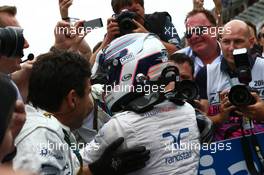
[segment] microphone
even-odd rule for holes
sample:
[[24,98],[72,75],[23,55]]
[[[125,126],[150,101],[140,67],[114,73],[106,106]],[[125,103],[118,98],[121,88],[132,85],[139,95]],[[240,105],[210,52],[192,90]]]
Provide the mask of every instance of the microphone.
[[35,59],[34,58],[34,54],[33,53],[29,53],[26,60],[25,60],[20,63],[23,63],[27,61]]

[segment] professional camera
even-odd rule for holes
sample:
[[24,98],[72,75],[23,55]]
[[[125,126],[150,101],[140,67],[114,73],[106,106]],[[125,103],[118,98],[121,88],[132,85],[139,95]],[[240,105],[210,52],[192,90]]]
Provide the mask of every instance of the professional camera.
[[131,33],[132,33],[133,30],[137,28],[135,22],[134,24],[133,19],[135,19],[137,15],[135,12],[127,11],[129,10],[125,9],[121,11],[121,13],[116,15],[115,17],[117,22],[119,26],[120,34],[120,36],[125,35]]
[[0,55],[3,55],[9,57],[23,57],[24,54],[23,53],[24,42],[25,42],[23,34],[23,29],[22,29],[18,27],[8,27],[4,28],[0,28]]
[[239,82],[243,84],[244,85],[236,85],[231,88],[229,93],[228,96],[229,100],[233,105],[238,106],[245,106],[253,104],[256,102],[254,97],[252,96],[250,92],[254,91],[248,85],[252,80],[250,64],[249,60],[250,58],[248,54],[247,49],[243,48],[244,49],[235,49],[233,52],[234,59],[236,67],[236,71],[237,73]]
[[161,76],[162,84],[164,84],[166,85],[170,82],[174,81],[175,82],[175,86],[173,91],[168,93],[167,96],[171,96],[169,98],[173,100],[180,101],[184,101],[184,100],[192,103],[194,100],[198,98],[199,93],[199,89],[197,85],[194,81],[188,80],[184,80],[180,81],[179,74],[179,70],[174,66],[170,66],[166,68],[165,68],[162,73]]
[[198,98],[199,94],[199,90],[197,85],[194,81],[190,80],[183,80],[179,82],[176,87],[177,90],[182,97],[183,98],[189,101],[192,101]]

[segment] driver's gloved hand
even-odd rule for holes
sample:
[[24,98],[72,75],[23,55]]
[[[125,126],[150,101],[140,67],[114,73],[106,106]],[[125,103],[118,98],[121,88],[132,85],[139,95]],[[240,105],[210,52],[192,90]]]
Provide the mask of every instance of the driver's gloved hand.
[[120,137],[107,147],[106,149],[100,158],[96,161],[89,165],[89,169],[90,169],[93,175],[123,175],[140,169],[144,167],[145,167],[145,163],[150,157],[149,158],[150,151],[148,150],[143,146],[139,146],[124,150],[120,151],[117,151],[118,147],[124,142],[124,138]]

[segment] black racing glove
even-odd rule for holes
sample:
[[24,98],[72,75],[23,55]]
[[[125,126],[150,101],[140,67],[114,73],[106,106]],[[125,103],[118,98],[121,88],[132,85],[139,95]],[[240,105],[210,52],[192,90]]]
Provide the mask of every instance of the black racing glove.
[[144,167],[145,167],[145,163],[150,157],[149,158],[150,151],[148,150],[143,146],[139,146],[132,148],[120,151],[117,151],[118,147],[124,142],[124,138],[120,137],[107,147],[103,154],[102,155],[98,160],[93,163],[89,165],[89,169],[90,169],[93,175],[123,175],[140,169]]

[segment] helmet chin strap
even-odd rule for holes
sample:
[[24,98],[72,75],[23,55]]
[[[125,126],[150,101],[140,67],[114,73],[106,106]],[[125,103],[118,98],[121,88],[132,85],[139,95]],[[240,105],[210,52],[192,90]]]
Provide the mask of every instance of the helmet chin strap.
[[140,97],[137,98],[133,100],[125,106],[123,106],[121,107],[125,110],[129,110],[133,111],[137,113],[143,113],[152,109],[154,105],[162,101],[163,101],[161,96],[162,96],[161,94],[157,92],[154,92],[147,95]]

